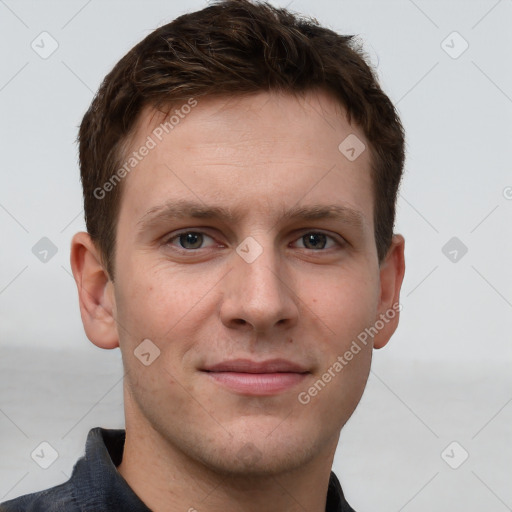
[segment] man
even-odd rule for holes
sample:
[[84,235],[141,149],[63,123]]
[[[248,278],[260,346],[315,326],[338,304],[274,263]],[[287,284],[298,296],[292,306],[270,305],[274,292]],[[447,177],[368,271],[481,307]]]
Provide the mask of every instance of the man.
[[271,511],[352,511],[331,468],[340,432],[360,401],[370,369],[372,349],[384,347],[398,324],[399,294],[404,272],[404,238],[393,234],[396,196],[404,161],[404,135],[397,113],[351,39],[269,5],[240,0],[226,0],[179,18],[155,31],[135,47],[108,73],[81,125],[79,135],[81,173],[88,233],[75,234],[70,255],[86,335],[95,345],[107,349],[119,347],[123,357],[126,430],[91,429],[87,440],[86,456],[78,461],[68,483],[6,502],[1,511]]

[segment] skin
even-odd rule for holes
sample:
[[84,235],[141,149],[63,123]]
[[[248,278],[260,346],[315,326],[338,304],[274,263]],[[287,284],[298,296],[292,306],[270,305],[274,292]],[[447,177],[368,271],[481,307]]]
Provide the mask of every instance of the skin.
[[[300,96],[265,92],[237,98],[199,97],[197,106],[124,178],[116,242],[115,281],[110,280],[95,246],[87,233],[77,233],[72,241],[71,262],[79,293],[81,314],[87,337],[96,345],[108,350],[120,346],[125,371],[124,390],[127,435],[123,459],[118,470],[137,494],[152,510],[245,511],[324,511],[330,472],[341,429],[359,403],[370,371],[372,349],[384,347],[397,327],[399,315],[395,315],[306,406],[298,401],[298,394],[309,389],[363,331],[398,303],[404,271],[404,238],[396,234],[385,260],[379,265],[374,236],[373,203],[369,144],[359,127],[348,123],[342,108],[327,92],[317,91]],[[200,369],[234,357],[261,361],[280,357],[303,365],[309,372],[297,386],[271,396],[249,396],[224,388]],[[238,210],[240,218],[230,221],[206,218],[167,218],[154,225],[140,225],[154,207],[181,199]],[[360,226],[340,219],[285,220],[282,214],[294,206],[341,205],[359,212]],[[164,118],[149,108],[142,113],[130,143],[133,152]],[[338,144],[353,132],[368,148],[352,163],[338,149]],[[146,367],[133,353],[145,338],[160,349],[160,356]],[[257,241],[263,252],[249,264],[235,250],[249,235]],[[175,236],[182,230],[204,233],[190,243]],[[304,234],[317,232],[314,246]]]

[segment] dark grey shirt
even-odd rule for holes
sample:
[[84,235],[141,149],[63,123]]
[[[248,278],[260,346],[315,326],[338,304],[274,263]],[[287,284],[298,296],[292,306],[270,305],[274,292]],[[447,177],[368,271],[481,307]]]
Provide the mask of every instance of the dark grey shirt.
[[[90,430],[87,438],[85,455],[76,462],[71,477],[67,482],[46,490],[25,495],[0,504],[0,512],[106,512],[110,511],[123,512],[152,512],[133,491],[115,467],[121,463],[125,439],[125,429],[106,429],[97,427]],[[331,472],[328,490],[326,512],[354,512],[345,499],[339,482],[335,474]]]

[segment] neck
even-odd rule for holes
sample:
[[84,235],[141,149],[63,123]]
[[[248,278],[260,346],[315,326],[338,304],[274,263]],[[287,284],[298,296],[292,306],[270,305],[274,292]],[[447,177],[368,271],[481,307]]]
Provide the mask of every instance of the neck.
[[312,460],[297,469],[274,475],[251,475],[222,473],[190,457],[162,436],[138,414],[125,403],[126,415],[126,438],[122,462],[117,468],[119,472],[142,501],[154,512],[168,512],[178,510],[193,512],[220,512],[243,510],[249,512],[302,512],[306,510],[313,512],[325,512],[328,484],[337,438]]

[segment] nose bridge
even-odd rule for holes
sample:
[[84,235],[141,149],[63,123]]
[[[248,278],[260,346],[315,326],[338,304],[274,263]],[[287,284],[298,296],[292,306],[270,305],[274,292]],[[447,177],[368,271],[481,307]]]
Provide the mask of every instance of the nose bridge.
[[283,273],[282,260],[269,232],[262,231],[257,234],[248,237],[239,244],[233,257],[233,269],[229,277],[229,288],[223,308],[225,322],[251,324],[255,330],[265,330],[278,323],[283,323],[286,319],[289,323],[297,317],[297,313],[292,291],[286,281],[286,277]]
[[256,299],[260,294],[272,296],[276,296],[281,295],[281,289],[283,285],[279,277],[280,256],[276,251],[272,238],[269,233],[261,232],[256,235],[257,239],[253,236],[248,237],[237,247],[236,270],[237,277],[241,280],[245,289],[245,295],[248,297],[254,296]]

